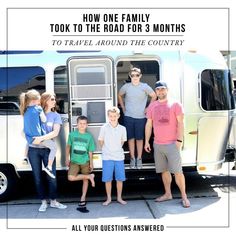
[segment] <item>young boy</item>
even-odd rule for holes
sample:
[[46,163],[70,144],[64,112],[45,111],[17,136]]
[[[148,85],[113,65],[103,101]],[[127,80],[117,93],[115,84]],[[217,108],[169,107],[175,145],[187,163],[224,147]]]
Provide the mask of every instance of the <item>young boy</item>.
[[78,181],[82,180],[83,182],[82,191],[82,195],[80,199],[79,206],[78,210],[82,212],[89,212],[86,208],[86,197],[88,186],[90,180],[92,187],[95,187],[94,174],[89,174],[93,169],[92,153],[95,149],[94,141],[92,135],[86,131],[87,127],[87,117],[83,116],[79,116],[77,119],[77,130],[71,132],[68,138],[66,150],[66,165],[69,166],[68,175],[68,181]]
[[123,149],[122,147],[127,138],[126,130],[124,126],[121,126],[118,122],[120,115],[120,110],[116,107],[111,107],[108,111],[108,115],[109,123],[102,126],[99,135],[98,139],[100,144],[102,148],[102,159],[103,161],[102,180],[105,184],[107,198],[103,205],[107,206],[111,203],[112,199],[111,198],[112,183],[113,177],[113,173],[115,173],[116,184],[117,188],[117,201],[123,205],[128,203],[122,199],[123,180],[125,181],[124,155]]

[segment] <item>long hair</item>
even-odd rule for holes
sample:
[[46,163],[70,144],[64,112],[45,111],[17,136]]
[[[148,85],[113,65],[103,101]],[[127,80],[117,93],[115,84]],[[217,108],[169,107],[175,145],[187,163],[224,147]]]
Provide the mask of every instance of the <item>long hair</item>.
[[[44,111],[47,109],[47,101],[51,99],[51,97],[55,97],[56,96],[55,93],[51,92],[44,92],[41,96],[41,105]],[[50,110],[54,112],[56,111],[56,105],[55,107]]]
[[33,100],[39,100],[40,98],[40,93],[37,91],[33,89],[31,90],[30,90],[25,93],[24,92],[20,94],[20,114],[23,115],[24,115],[24,114],[26,110],[29,105],[29,103]]

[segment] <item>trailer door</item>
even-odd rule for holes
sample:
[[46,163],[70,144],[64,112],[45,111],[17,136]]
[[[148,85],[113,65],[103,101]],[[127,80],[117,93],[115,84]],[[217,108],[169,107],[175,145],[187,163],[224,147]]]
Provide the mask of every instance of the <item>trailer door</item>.
[[96,149],[94,157],[94,161],[95,167],[101,168],[101,157],[100,155],[101,151],[97,141],[100,129],[103,124],[107,122],[107,118],[106,113],[107,109],[115,104],[114,97],[114,72],[113,59],[106,57],[96,57],[82,57],[70,58],[68,61],[69,97],[69,108],[70,130],[76,129],[76,120],[78,116],[83,115],[88,118],[88,131],[93,135],[96,145]]
[[232,125],[232,119],[231,114],[235,108],[232,93],[232,86],[228,70],[220,69],[206,69],[201,72],[199,80],[200,96],[200,107],[204,112],[201,116],[198,123],[198,150],[197,148],[198,157],[197,158],[198,170],[214,170],[219,169],[224,161],[224,157],[231,127]]

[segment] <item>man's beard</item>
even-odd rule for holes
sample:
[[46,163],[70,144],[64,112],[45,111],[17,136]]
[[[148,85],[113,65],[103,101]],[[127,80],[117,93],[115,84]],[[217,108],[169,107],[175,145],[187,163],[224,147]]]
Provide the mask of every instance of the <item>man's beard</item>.
[[161,95],[157,97],[159,98],[157,99],[161,100],[165,100],[167,97],[167,95]]

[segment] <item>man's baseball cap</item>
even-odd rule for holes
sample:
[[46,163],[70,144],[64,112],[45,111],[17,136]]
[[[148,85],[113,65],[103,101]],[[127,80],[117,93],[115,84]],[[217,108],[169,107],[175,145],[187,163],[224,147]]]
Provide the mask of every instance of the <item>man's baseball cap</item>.
[[161,81],[157,81],[155,85],[155,89],[162,88],[166,88],[167,90],[168,87],[166,83],[167,82]]

